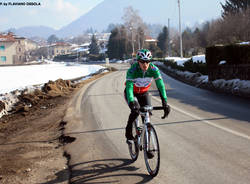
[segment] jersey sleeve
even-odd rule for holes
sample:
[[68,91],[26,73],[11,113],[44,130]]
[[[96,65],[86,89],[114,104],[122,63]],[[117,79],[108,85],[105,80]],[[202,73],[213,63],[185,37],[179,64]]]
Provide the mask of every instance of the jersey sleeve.
[[165,99],[167,101],[166,89],[164,84],[159,68],[154,65],[153,64],[152,68],[154,72],[152,73],[154,73],[153,76],[155,80],[156,84],[157,87],[160,93],[161,99]]
[[131,67],[127,72],[126,79],[126,92],[127,96],[126,96],[129,104],[131,102],[134,101],[133,86],[134,82],[133,81],[133,70],[135,70]]
[[156,83],[156,85],[160,93],[161,98],[165,99],[167,103],[167,98],[165,86],[163,81],[161,77],[160,79],[159,79],[155,81]]

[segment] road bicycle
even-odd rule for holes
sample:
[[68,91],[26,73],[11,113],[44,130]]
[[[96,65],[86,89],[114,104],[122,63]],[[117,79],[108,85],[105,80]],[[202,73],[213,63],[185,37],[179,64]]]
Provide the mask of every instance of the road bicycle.
[[[139,121],[139,117],[133,122],[132,129],[132,134],[134,138],[133,140],[129,140],[128,143],[129,152],[132,159],[132,161],[136,161],[138,157],[139,153],[139,151],[143,150],[144,154],[144,158],[147,170],[149,174],[153,177],[155,177],[158,173],[160,166],[160,150],[159,143],[156,131],[150,121],[150,117],[152,114],[152,110],[163,110],[163,107],[154,107],[150,106],[146,105],[148,106],[141,107],[139,112],[142,119],[142,123],[141,125]],[[166,117],[161,117],[164,118]]]

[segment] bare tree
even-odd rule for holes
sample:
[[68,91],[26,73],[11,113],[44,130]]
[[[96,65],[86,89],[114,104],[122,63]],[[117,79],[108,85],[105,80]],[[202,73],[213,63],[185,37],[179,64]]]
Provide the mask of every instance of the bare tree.
[[218,19],[215,21],[211,22],[208,34],[208,39],[209,45],[218,44],[223,44],[234,43],[244,41],[249,41],[250,39],[250,8],[243,13],[233,14],[227,15],[227,17],[222,18]]
[[148,34],[149,32],[146,25],[143,21],[141,17],[139,16],[138,11],[134,10],[131,6],[128,7],[124,9],[124,14],[122,18],[124,22],[124,25],[127,30],[128,35],[126,36],[130,39],[127,40],[130,40],[132,48],[132,52],[134,53],[136,49],[138,49],[142,48],[144,44],[144,40],[145,34]]

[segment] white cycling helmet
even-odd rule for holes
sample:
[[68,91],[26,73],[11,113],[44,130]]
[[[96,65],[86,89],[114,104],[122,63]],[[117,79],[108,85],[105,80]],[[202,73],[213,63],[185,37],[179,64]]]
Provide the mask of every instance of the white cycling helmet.
[[138,51],[136,57],[137,60],[149,61],[152,60],[152,56],[151,52],[147,49],[141,49],[139,50]]

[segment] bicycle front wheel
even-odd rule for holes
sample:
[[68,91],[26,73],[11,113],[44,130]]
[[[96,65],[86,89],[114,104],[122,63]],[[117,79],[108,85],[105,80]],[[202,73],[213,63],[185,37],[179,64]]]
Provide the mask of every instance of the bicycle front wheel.
[[129,151],[132,161],[136,161],[138,157],[139,154],[138,141],[137,128],[135,120],[132,125],[132,134],[134,138],[135,139],[128,144]]
[[144,149],[144,158],[147,169],[149,173],[152,177],[154,177],[158,174],[160,165],[160,151],[158,138],[155,130],[153,126],[152,125],[148,125],[147,130],[147,132],[145,132],[143,141]]

